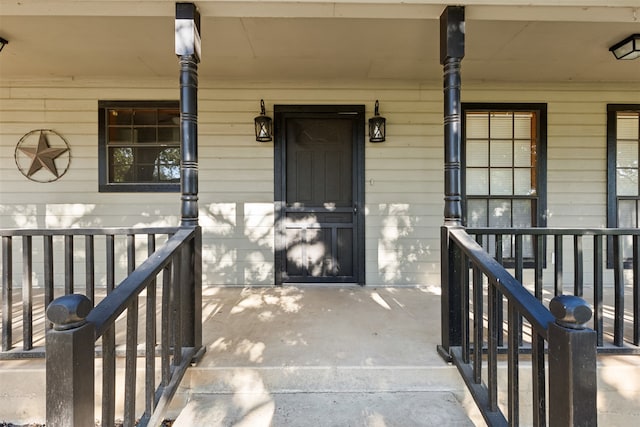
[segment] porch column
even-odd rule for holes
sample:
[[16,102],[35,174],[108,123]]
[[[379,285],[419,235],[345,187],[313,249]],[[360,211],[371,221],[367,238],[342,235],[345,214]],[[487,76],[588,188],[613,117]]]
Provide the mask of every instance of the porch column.
[[464,53],[464,6],[447,6],[440,17],[440,61],[444,68],[443,86],[444,90],[444,224],[441,231],[441,344],[437,349],[445,359],[449,359],[450,347],[462,345],[462,323],[463,295],[462,284],[463,272],[460,267],[461,263],[460,252],[450,247],[449,236],[450,227],[462,227],[461,180],[461,91],[460,66]]
[[201,230],[198,224],[198,195],[197,116],[198,112],[197,99],[198,80],[197,67],[201,57],[200,16],[197,6],[192,3],[176,3],[175,36],[175,47],[180,66],[180,122],[181,152],[181,227],[196,227],[196,238],[189,243],[189,250],[183,249],[182,256],[181,297],[183,318],[181,318],[183,346],[199,349],[193,360],[199,359],[203,353],[202,342],[202,253]]
[[198,171],[197,148],[197,91],[198,87],[197,66],[200,60],[200,15],[195,3],[176,3],[175,36],[175,47],[180,66],[180,112],[181,162],[181,226],[198,226]]
[[461,188],[461,100],[460,92],[461,86],[460,69],[461,61],[464,56],[465,38],[464,6],[447,6],[440,18],[440,61],[444,68],[444,193],[444,215],[445,225],[462,225]]

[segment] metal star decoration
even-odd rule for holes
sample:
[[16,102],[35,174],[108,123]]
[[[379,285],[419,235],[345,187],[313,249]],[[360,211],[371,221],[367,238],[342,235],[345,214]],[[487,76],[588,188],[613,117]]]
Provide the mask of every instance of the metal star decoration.
[[44,167],[57,178],[59,178],[59,174],[56,166],[54,160],[69,150],[68,148],[51,148],[46,135],[41,129],[38,143],[36,147],[19,147],[18,149],[32,159],[31,164],[26,175],[29,179],[38,171]]

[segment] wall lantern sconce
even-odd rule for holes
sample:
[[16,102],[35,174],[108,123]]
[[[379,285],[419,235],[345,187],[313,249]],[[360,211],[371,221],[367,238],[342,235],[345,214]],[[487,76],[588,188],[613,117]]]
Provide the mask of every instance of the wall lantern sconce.
[[0,37],[0,52],[2,51],[5,46],[6,45],[8,44],[8,40],[4,39],[5,38]]
[[375,103],[374,117],[369,119],[369,141],[373,143],[383,142],[385,141],[386,127],[386,119],[379,115],[379,102],[377,99]]
[[260,116],[255,117],[254,121],[255,123],[255,127],[256,141],[261,142],[267,142],[272,141],[273,128],[273,124],[272,119],[265,114],[265,105],[263,100],[261,99],[260,103],[261,109]]
[[610,47],[609,49],[618,60],[628,60],[635,59],[640,57],[640,34],[634,34],[630,36]]

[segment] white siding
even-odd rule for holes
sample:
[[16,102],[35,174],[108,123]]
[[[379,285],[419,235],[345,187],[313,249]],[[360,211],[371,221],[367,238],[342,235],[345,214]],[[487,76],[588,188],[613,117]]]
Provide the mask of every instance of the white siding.
[[[259,99],[264,98],[269,116],[273,115],[273,104],[365,104],[370,118],[375,100],[380,99],[380,113],[387,118],[387,142],[380,144],[365,144],[366,233],[366,282],[370,285],[439,284],[439,228],[442,223],[443,195],[443,140],[441,83],[381,82],[372,83],[320,82],[262,83],[201,81],[199,95],[199,192],[200,222],[204,230],[204,284],[273,284],[273,143],[257,144],[253,135],[253,118],[259,113]],[[62,80],[42,82],[0,82],[0,228],[41,227],[161,226],[179,224],[180,198],[179,193],[99,193],[97,170],[97,100],[119,100],[178,99],[178,89],[176,81],[139,81]],[[543,102],[548,104],[548,226],[597,227],[606,225],[606,103],[640,103],[640,88],[593,84],[544,86],[534,85],[463,84],[463,102]],[[68,173],[59,181],[46,184],[32,183],[18,172],[13,157],[15,145],[23,134],[38,128],[50,128],[62,134],[71,145],[72,163]]]

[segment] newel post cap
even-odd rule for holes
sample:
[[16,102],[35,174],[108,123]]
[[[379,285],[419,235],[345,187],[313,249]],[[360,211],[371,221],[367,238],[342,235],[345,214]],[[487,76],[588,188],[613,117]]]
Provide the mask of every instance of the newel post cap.
[[53,323],[53,328],[58,331],[72,329],[84,325],[87,317],[92,308],[92,304],[87,296],[78,294],[69,294],[57,298],[49,304],[46,310],[47,319]]
[[572,329],[584,329],[586,323],[592,318],[592,310],[589,304],[583,299],[577,296],[569,295],[560,295],[555,297],[550,301],[549,308],[550,311],[555,318],[558,325]]

